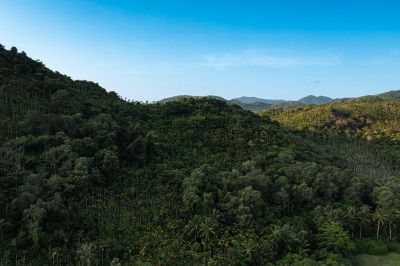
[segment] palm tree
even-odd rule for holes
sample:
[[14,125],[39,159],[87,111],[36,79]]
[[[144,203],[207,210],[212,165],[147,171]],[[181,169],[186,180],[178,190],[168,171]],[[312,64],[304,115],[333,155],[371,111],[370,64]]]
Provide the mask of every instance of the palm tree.
[[276,226],[272,233],[274,239],[276,251],[275,249],[277,255],[278,251],[278,246],[281,242],[283,244],[282,246],[284,250],[283,251],[285,255],[288,251],[292,251],[297,247],[300,242],[299,235],[304,233],[302,231],[298,236],[288,224],[286,224],[282,226]]
[[251,239],[250,240],[246,240],[243,244],[244,250],[244,254],[245,252],[248,261],[253,265],[262,265],[272,257],[273,253],[273,252],[271,248],[268,244],[261,243],[255,241]]
[[365,227],[366,227],[370,220],[369,213],[370,208],[368,205],[365,205],[361,206],[360,210],[357,214],[357,223],[360,227],[360,240],[362,236],[362,228]]
[[392,228],[394,231],[397,227],[397,224],[400,220],[400,211],[396,210],[394,212],[392,211],[387,219],[388,223],[389,231],[389,236],[391,239],[392,235]]
[[392,229],[396,229],[396,218],[394,216],[390,216],[392,217],[387,218],[389,229],[389,236],[391,240],[392,233]]
[[382,212],[381,210],[377,209],[373,215],[373,217],[372,215],[373,221],[377,221],[378,222],[377,227],[377,240],[379,236],[379,233],[380,225],[384,225],[384,223],[387,219],[386,218]]
[[206,243],[209,243],[213,238],[217,236],[216,233],[216,224],[210,217],[206,217],[203,221],[200,226],[200,237],[205,239]]
[[346,214],[346,218],[347,218],[345,222],[347,226],[351,229],[351,236],[353,239],[354,235],[354,225],[356,222],[356,210],[353,206],[348,208],[347,207]]
[[245,253],[247,257],[250,262],[253,262],[255,259],[256,246],[257,246],[254,240],[248,240],[243,243]]
[[218,210],[214,209],[213,210],[210,216],[210,217],[212,220],[216,225],[217,226],[221,225],[220,224],[220,222],[219,222],[221,217],[220,214],[220,212]]
[[190,231],[188,233],[189,236],[193,236],[195,241],[199,238],[202,221],[203,220],[201,216],[197,215],[196,215],[189,221],[188,226],[188,227]]
[[[397,227],[396,225],[399,223],[400,219],[400,211],[396,210],[392,216],[393,223],[392,224],[393,229],[396,229]],[[391,230],[390,232],[390,238],[391,236]]]

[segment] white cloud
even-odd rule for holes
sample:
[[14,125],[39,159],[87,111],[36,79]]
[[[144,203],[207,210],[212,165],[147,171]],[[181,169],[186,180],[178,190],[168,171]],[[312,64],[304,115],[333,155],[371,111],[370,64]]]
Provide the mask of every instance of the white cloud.
[[280,51],[253,49],[249,49],[238,53],[208,54],[203,56],[203,62],[202,62],[194,66],[209,67],[221,70],[228,68],[245,66],[258,67],[262,67],[283,68],[299,66],[327,66],[340,64],[341,60],[339,56],[332,54],[320,54],[302,55],[304,56],[297,55],[290,51],[278,50]]

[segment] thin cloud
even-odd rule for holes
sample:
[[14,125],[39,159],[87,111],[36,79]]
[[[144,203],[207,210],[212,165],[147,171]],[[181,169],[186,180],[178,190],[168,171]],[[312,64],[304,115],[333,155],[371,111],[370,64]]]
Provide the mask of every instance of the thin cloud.
[[304,84],[318,84],[322,82],[321,80],[306,81],[305,79]]
[[285,68],[299,66],[327,66],[340,64],[341,59],[338,55],[326,54],[303,56],[298,55],[288,52],[276,51],[253,49],[249,49],[239,53],[209,54],[203,56],[203,62],[196,64],[196,66],[213,68],[221,70],[228,68],[248,66],[253,67]]

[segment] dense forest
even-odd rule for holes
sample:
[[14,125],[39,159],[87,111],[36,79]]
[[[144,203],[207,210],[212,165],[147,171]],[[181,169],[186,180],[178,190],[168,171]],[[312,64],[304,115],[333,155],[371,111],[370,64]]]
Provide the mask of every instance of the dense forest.
[[156,264],[179,265],[353,265],[357,263],[355,254],[384,254],[390,251],[400,252],[399,234],[400,220],[399,145],[400,137],[399,102],[380,99],[370,99],[338,104],[326,104],[287,109],[276,108],[258,114],[215,98],[183,98],[177,101],[148,104],[123,100],[116,92],[108,92],[95,83],[86,81],[75,81],[66,76],[48,69],[39,61],[32,60],[14,47],[9,50],[0,45],[0,260],[2,265],[151,265]]

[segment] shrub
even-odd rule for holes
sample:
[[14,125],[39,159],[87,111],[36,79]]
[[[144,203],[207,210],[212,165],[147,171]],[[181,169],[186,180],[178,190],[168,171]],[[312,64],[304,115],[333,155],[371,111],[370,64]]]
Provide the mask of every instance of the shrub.
[[[354,242],[356,246],[356,253],[359,254],[380,255],[385,255],[389,253],[389,250],[391,250],[385,242],[381,240],[363,239],[361,240],[354,240]],[[392,245],[393,248],[395,248],[395,245]],[[392,243],[395,244],[397,243]]]
[[393,252],[400,253],[400,243],[397,243],[389,240],[389,241],[386,242],[387,248],[388,246],[389,251]]

